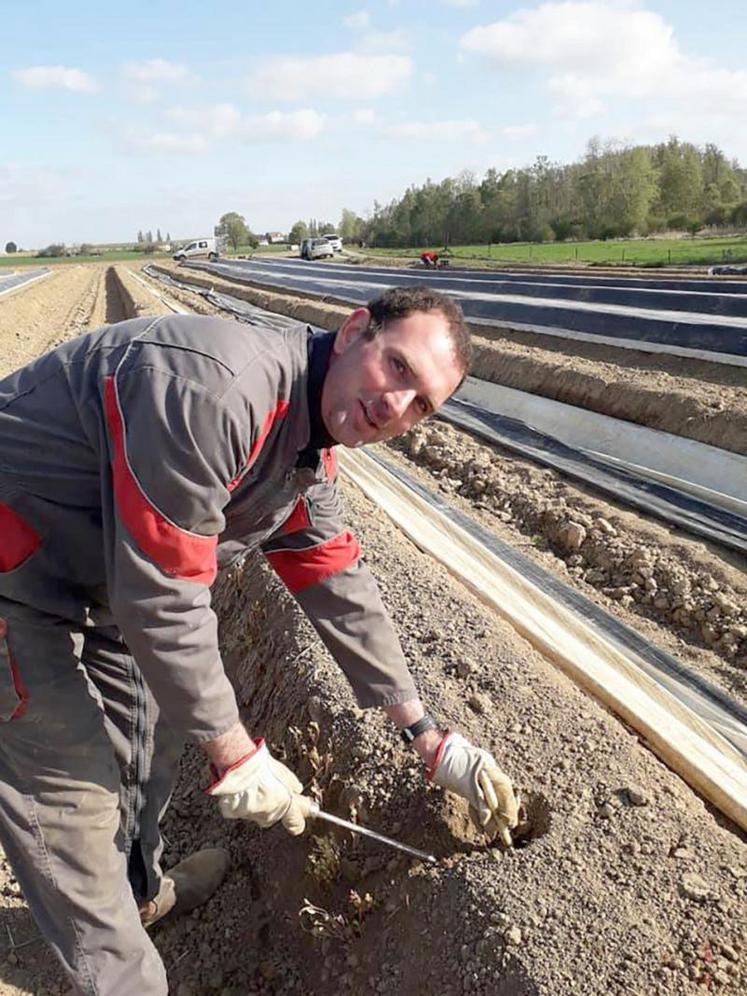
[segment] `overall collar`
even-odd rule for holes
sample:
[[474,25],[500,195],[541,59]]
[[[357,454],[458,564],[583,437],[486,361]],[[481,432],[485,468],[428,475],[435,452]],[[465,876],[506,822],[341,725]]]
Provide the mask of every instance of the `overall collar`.
[[322,389],[329,365],[336,333],[332,332],[310,334],[308,341],[308,405],[310,425],[310,435],[308,445],[299,457],[299,465],[307,465],[307,455],[313,455],[315,465],[319,458],[318,451],[335,445],[335,441],[328,432],[322,419],[321,410]]

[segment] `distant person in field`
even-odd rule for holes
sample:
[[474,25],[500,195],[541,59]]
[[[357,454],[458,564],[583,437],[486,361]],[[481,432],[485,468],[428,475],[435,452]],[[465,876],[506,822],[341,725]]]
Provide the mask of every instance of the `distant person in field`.
[[223,669],[210,590],[219,568],[258,548],[298,601],[350,683],[361,708],[382,708],[423,760],[427,778],[466,799],[478,826],[509,844],[518,809],[510,781],[491,754],[437,723],[424,709],[377,586],[341,516],[334,447],[380,442],[407,431],[445,403],[467,374],[471,346],[460,308],[450,298],[423,287],[393,289],[347,316],[337,333],[315,334],[305,324],[279,330],[208,317],[178,315],[125,321],[67,342],[0,381],[0,839],[40,930],[61,960],[77,991],[88,996],[166,996],[166,971],[144,927],[202,904],[220,887],[229,859],[222,848],[201,849],[164,874],[159,823],[169,801],[184,741],[201,746],[215,774],[207,790],[225,817],[303,833],[310,806],[298,779],[240,719],[235,693]]

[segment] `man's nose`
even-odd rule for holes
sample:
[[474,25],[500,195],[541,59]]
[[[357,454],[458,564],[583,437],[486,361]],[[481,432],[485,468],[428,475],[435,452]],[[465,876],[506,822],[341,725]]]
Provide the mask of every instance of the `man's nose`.
[[406,390],[388,391],[382,396],[389,419],[402,417],[406,413],[413,401],[416,395],[415,390],[408,389]]

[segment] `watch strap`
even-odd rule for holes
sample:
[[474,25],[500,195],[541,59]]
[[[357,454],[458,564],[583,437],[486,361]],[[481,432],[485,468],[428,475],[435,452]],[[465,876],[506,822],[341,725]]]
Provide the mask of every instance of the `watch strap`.
[[431,714],[425,713],[423,717],[400,731],[401,738],[405,744],[410,745],[416,737],[430,729],[438,729],[440,728],[438,723]]

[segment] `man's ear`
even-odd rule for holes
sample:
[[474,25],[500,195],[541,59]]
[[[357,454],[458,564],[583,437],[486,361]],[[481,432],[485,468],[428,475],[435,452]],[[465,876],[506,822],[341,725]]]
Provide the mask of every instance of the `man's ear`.
[[333,352],[339,355],[343,354],[349,346],[361,336],[370,323],[371,314],[367,308],[357,308],[345,320],[336,335],[333,346]]

